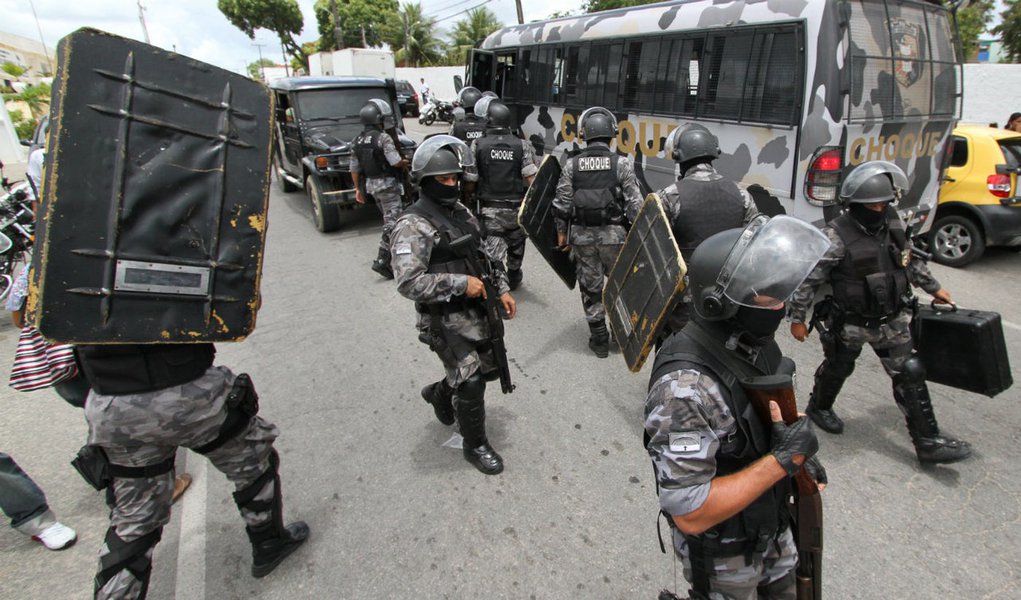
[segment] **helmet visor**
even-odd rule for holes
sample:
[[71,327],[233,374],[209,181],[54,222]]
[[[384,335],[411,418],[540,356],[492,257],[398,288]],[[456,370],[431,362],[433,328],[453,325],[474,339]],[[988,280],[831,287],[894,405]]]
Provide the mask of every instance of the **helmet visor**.
[[854,198],[855,202],[865,203],[890,201],[891,197],[855,197],[861,186],[877,175],[886,175],[890,177],[896,194],[902,192],[910,187],[907,178],[903,170],[893,163],[885,161],[872,161],[863,164],[852,170],[842,184],[840,194],[843,199],[849,199]]
[[379,110],[381,114],[384,118],[392,115],[393,113],[392,109],[389,103],[381,99],[377,98],[373,98],[368,101],[376,106]]
[[579,127],[584,127],[585,122],[588,117],[594,114],[604,114],[610,119],[613,130],[618,129],[618,124],[614,115],[607,109],[603,107],[595,106],[597,107],[591,107],[585,110],[580,116],[577,122],[578,122]]
[[494,96],[490,96],[486,95],[479,99],[474,106],[474,114],[479,117],[488,117],[489,104],[498,99]]
[[442,134],[428,138],[418,146],[412,159],[412,173],[418,173],[424,169],[434,154],[441,148],[447,147],[456,154],[461,165],[462,169],[474,165],[474,157],[464,142],[451,135]]
[[719,276],[717,282],[728,299],[738,305],[759,308],[780,308],[805,280],[831,245],[829,240],[817,227],[798,219],[783,215],[771,218],[761,216],[752,221],[745,229],[729,255]]

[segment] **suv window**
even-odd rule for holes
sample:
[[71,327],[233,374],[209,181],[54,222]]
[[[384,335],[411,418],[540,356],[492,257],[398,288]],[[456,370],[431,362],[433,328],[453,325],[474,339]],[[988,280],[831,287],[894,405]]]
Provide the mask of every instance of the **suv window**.
[[950,166],[955,167],[960,167],[966,165],[968,160],[968,150],[967,141],[965,138],[958,136],[953,136],[953,145]]
[[1012,168],[1016,168],[1021,167],[1021,139],[1008,139],[999,141],[1000,146],[1006,160],[1006,164]]
[[396,91],[404,93],[413,94],[414,90],[411,84],[407,81],[403,80],[398,80],[400,81],[396,81]]
[[384,90],[376,88],[338,88],[336,89],[308,90],[299,90],[296,94],[296,101],[301,119],[305,120],[345,118],[358,118],[360,109],[371,99],[376,98],[389,102]]

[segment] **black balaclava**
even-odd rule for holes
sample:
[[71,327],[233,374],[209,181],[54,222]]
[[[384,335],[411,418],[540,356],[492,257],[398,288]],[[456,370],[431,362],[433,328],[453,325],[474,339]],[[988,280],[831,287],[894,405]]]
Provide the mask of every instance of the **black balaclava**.
[[875,211],[871,210],[861,203],[854,203],[849,206],[849,212],[854,219],[864,228],[870,233],[877,233],[886,221],[889,204],[887,203],[882,211]]
[[782,309],[771,309],[740,306],[733,320],[738,326],[760,342],[764,342],[773,336],[785,317],[786,311]]
[[430,198],[434,200],[439,204],[446,207],[452,207],[457,201],[460,196],[460,179],[456,185],[446,185],[437,180],[435,176],[427,176],[420,184],[422,191]]

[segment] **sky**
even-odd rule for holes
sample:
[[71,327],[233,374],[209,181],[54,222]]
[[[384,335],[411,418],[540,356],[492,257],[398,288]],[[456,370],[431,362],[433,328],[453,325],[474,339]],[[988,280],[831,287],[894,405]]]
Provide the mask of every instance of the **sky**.
[[[238,73],[245,73],[248,64],[258,59],[260,50],[265,57],[281,62],[281,51],[277,36],[268,30],[257,30],[254,42],[228,22],[216,6],[216,0],[142,0],[150,43]],[[33,4],[46,46],[55,48],[60,38],[82,27],[91,27],[125,37],[146,41],[139,18],[138,0],[0,0],[0,30],[36,40],[40,38],[32,10]],[[505,24],[516,23],[515,0],[422,0],[423,12],[428,16],[442,18],[484,3]],[[555,11],[578,11],[583,0],[521,0],[526,21],[546,18]],[[305,19],[305,26],[299,42],[317,40],[318,32],[313,10],[314,0],[297,0]],[[438,27],[450,29],[464,14],[438,22]],[[254,43],[264,44],[260,49]]]

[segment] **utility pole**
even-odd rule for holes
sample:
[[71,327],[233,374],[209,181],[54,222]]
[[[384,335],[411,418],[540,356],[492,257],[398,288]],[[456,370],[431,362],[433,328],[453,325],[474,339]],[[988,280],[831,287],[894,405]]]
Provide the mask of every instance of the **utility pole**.
[[42,46],[42,53],[45,57],[48,71],[48,74],[52,76],[54,72],[47,47],[43,35],[32,0],[29,0],[30,6],[31,7],[36,24]]
[[515,0],[517,12],[518,24],[524,24],[523,13],[522,5],[521,0]]
[[137,0],[138,10],[139,14],[139,18],[143,32],[145,40],[147,44],[151,44],[150,37],[147,28],[144,15],[145,8],[142,3],[142,0]]
[[338,8],[336,0],[330,0],[329,6],[334,22],[334,31],[335,43],[338,50],[344,48],[344,43],[342,27]]
[[282,58],[285,70],[285,76],[290,77],[291,75],[289,67],[289,62],[287,56],[285,47],[283,41],[281,41],[281,46]]
[[266,80],[264,69],[263,60],[261,52],[261,48],[266,44],[256,43],[252,43],[252,45],[258,48],[259,60],[259,66],[262,79],[264,83]]

